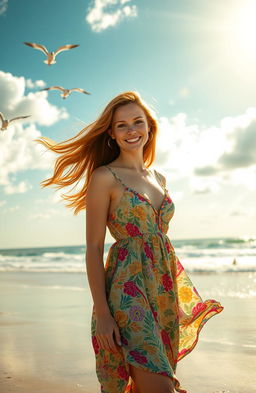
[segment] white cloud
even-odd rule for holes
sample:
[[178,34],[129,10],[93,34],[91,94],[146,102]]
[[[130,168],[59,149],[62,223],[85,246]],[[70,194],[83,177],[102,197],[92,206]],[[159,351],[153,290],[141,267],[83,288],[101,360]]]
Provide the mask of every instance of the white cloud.
[[33,89],[37,87],[42,88],[43,88],[47,85],[46,84],[43,80],[37,80],[34,82],[30,79],[26,79],[26,87],[30,89]]
[[7,10],[8,4],[8,0],[0,0],[0,15],[4,15]]
[[[34,203],[42,205],[48,206],[52,205],[57,206],[59,205],[61,209],[63,206],[63,201],[65,205],[66,203],[61,196],[61,194],[67,194],[72,191],[72,189],[73,185],[69,186],[66,186],[65,189],[52,189],[53,192],[49,195],[43,199],[41,198],[36,199],[34,202]],[[52,176],[52,173],[47,173],[49,174],[45,174],[44,179],[47,179]],[[0,205],[1,207],[1,203]]]
[[235,185],[241,185],[245,186],[248,190],[252,191],[256,191],[256,165],[253,166],[245,169],[246,168],[242,168],[234,169],[230,174],[230,182]]
[[159,122],[159,128],[160,130],[157,145],[156,164],[171,175],[172,181],[179,180],[182,178],[188,179],[190,187],[194,193],[201,193],[218,192],[223,184],[242,185],[251,190],[256,190],[256,108],[249,108],[245,113],[239,116],[231,118],[224,118],[221,122],[219,127],[214,126],[206,128],[202,127],[198,124],[188,124],[187,114],[179,113],[172,118],[160,117]]
[[220,190],[220,187],[218,179],[214,177],[202,178],[201,178],[197,176],[192,176],[190,179],[189,183],[195,194],[199,194],[216,193]]
[[24,193],[28,191],[28,190],[32,188],[32,184],[31,186],[28,182],[22,181],[19,182],[19,183],[15,185],[11,184],[7,184],[4,188],[5,193],[7,194],[11,194]]
[[26,182],[21,182],[17,185],[13,184],[13,177],[11,180],[11,176],[16,174],[21,171],[35,169],[49,169],[53,164],[54,156],[52,152],[48,151],[41,145],[32,140],[41,136],[40,131],[36,129],[35,125],[32,124],[25,128],[18,124],[16,124],[0,134],[0,165],[1,169],[0,174],[0,185],[4,186],[4,190],[6,194],[25,192],[30,188],[29,184]]
[[58,213],[59,212],[54,209],[48,209],[47,211],[36,213],[29,216],[28,215],[28,220],[47,220],[52,218],[52,216],[58,214]]
[[110,27],[114,26],[118,23],[125,18],[137,17],[137,7],[134,5],[124,5],[132,0],[94,0],[93,5],[89,10],[86,16],[86,20],[89,24],[91,26],[92,30],[96,32],[100,32]]
[[47,92],[45,91],[25,94],[26,79],[23,76],[19,77],[14,76],[10,73],[6,73],[0,70],[0,103],[1,111],[4,115],[4,117],[8,119],[18,116],[32,115],[25,121],[29,123],[37,123],[44,126],[49,126],[61,119],[67,119],[68,114],[65,108],[59,108],[49,103],[47,99]]
[[[31,114],[31,117],[22,122],[18,121],[13,121],[6,131],[0,131],[0,184],[6,194],[23,193],[29,190],[32,186],[26,181],[21,181],[15,185],[15,175],[22,171],[37,169],[48,169],[52,167],[56,156],[34,140],[42,135],[40,131],[36,128],[35,122],[46,126],[54,124],[59,120],[69,116],[65,109],[60,109],[50,104],[47,100],[47,92],[30,93],[26,96],[24,95],[26,82],[24,77],[16,77],[11,74],[0,71],[0,106],[5,117],[9,119],[16,116],[21,115]],[[26,126],[22,124],[31,123]]]
[[45,220],[52,219],[53,216],[64,217],[69,217],[70,215],[70,213],[62,207],[62,209],[58,209],[50,208],[46,210],[30,214],[27,218],[28,221],[41,220],[39,221]]
[[0,207],[4,206],[7,202],[5,201],[7,200],[0,200]]

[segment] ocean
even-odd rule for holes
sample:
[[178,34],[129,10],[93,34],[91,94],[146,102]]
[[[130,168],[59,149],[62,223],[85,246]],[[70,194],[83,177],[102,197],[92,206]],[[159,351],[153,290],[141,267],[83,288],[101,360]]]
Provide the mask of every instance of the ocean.
[[[85,245],[77,246],[30,248],[0,250],[0,330],[1,359],[0,366],[8,375],[33,376],[48,381],[55,379],[68,386],[72,385],[71,391],[77,390],[78,385],[83,391],[98,392],[99,388],[95,372],[95,361],[90,335],[93,302],[86,273]],[[178,365],[178,376],[189,392],[203,392],[252,393],[256,391],[255,363],[256,349],[255,339],[256,287],[256,237],[249,238],[216,238],[171,240],[177,256],[203,300],[214,299],[220,302],[224,308],[222,312],[210,320],[202,330],[196,349]],[[105,244],[104,263],[110,247],[113,243]]]
[[[256,272],[256,237],[252,238],[215,238],[193,239],[171,240],[172,244],[175,249],[176,254],[188,272],[214,273],[233,272]],[[66,246],[52,247],[32,248],[0,249],[0,271],[23,271],[46,272],[85,272],[85,246],[80,245],[78,246]],[[114,243],[106,243],[104,251],[104,259],[105,261],[109,248]]]
[[[242,298],[252,298],[256,296],[256,237],[246,238],[231,238],[180,239],[171,241],[176,253],[180,261],[189,275],[198,276],[204,275],[203,296],[218,296]],[[54,280],[51,284],[55,289],[62,288],[63,285],[71,290],[84,290],[84,285],[83,280],[74,277],[86,276],[85,249],[85,245],[75,246],[47,247],[35,248],[4,249],[0,250],[0,271],[6,272],[69,273],[78,273],[71,279],[60,278],[59,274],[54,274]],[[108,251],[113,243],[106,243],[104,251],[104,262],[106,259]],[[210,277],[218,275],[222,278]],[[226,274],[229,285],[225,280]],[[47,281],[47,285],[51,285],[48,279]]]

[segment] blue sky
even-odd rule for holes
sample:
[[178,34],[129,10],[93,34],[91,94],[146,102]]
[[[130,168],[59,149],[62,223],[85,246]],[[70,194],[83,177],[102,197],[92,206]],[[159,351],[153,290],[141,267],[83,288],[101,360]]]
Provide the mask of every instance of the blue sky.
[[[251,17],[256,11],[255,1],[231,0],[210,2],[202,0],[186,1],[125,0],[71,1],[60,0],[37,2],[30,0],[0,0],[0,32],[2,39],[0,69],[0,111],[8,118],[31,113],[29,121],[15,122],[5,131],[0,131],[0,248],[83,244],[85,240],[85,211],[75,217],[60,199],[59,194],[53,188],[41,189],[39,183],[51,174],[53,157],[42,152],[31,140],[41,135],[60,141],[71,137],[87,123],[95,119],[110,99],[124,90],[137,90],[148,103],[154,107],[160,124],[160,132],[155,165],[166,176],[168,188],[176,206],[175,214],[171,222],[169,235],[172,239],[229,236],[255,236],[256,152],[256,93],[255,69],[256,63],[256,27]],[[43,63],[44,53],[24,45],[23,41],[44,44],[48,50],[54,50],[64,44],[79,44],[79,47],[59,54],[54,65],[50,67]],[[64,101],[58,91],[40,92],[41,88],[57,85],[69,88],[80,87],[90,92],[90,96],[74,92]],[[112,241],[108,233],[106,241]]]

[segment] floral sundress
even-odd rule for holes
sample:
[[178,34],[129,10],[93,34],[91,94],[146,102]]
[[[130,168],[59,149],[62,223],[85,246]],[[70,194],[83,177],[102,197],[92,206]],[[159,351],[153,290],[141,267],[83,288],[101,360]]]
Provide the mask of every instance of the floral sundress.
[[91,323],[91,336],[96,362],[96,373],[100,385],[101,393],[133,393],[134,382],[129,374],[129,364],[143,370],[163,375],[171,378],[176,392],[187,393],[185,389],[181,388],[180,383],[175,374],[177,362],[193,350],[198,340],[199,332],[209,319],[223,310],[223,306],[216,300],[210,299],[203,301],[184,269],[167,235],[169,223],[174,214],[175,207],[167,189],[161,184],[164,191],[164,197],[160,208],[158,212],[149,199],[130,187],[126,186],[112,168],[106,165],[115,177],[123,186],[124,190],[120,201],[114,212],[108,216],[107,225],[111,235],[117,240],[110,247],[106,261],[105,270],[106,295],[110,311],[119,328],[122,346],[118,346],[118,352],[113,353],[100,347],[95,335],[96,329],[96,318],[93,304]]

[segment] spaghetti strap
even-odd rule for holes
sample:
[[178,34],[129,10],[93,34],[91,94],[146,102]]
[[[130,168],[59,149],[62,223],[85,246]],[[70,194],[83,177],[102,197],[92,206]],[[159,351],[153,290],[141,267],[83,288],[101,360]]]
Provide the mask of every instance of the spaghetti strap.
[[166,186],[163,184],[162,180],[159,175],[157,171],[154,169],[154,172],[156,176],[154,177],[157,177],[158,181],[165,192],[167,190]]
[[115,172],[112,168],[107,165],[104,166],[107,168],[108,168],[115,178],[115,179],[121,183],[125,188],[129,188],[121,179]]
[[[112,173],[113,175],[116,179],[118,181],[127,189],[127,188],[130,189],[122,180],[115,172],[110,166],[106,165],[104,166],[109,169]],[[153,176],[154,177],[158,180],[157,181],[163,189],[165,193],[167,190],[158,174],[158,172],[154,169],[155,176],[149,168],[149,170]]]

